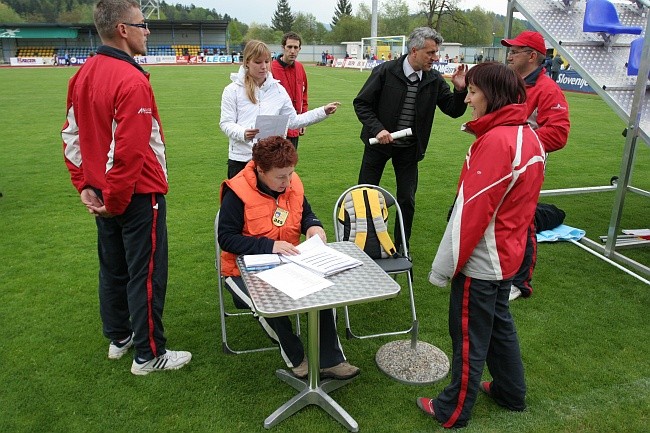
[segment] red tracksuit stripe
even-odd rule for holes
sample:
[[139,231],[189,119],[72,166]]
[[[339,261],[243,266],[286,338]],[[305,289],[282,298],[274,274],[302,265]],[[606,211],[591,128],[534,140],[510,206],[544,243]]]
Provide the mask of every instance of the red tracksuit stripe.
[[153,214],[151,233],[151,253],[149,261],[147,280],[146,286],[147,288],[147,306],[148,328],[149,328],[148,335],[150,347],[155,357],[158,357],[158,351],[154,337],[153,305],[153,283],[154,261],[157,242],[157,227],[158,213],[156,195],[152,193],[151,198]]
[[524,284],[529,291],[532,296],[533,288],[530,283],[534,270],[536,262],[537,247],[536,236],[536,231],[534,223],[532,223],[528,231],[528,238],[527,242],[531,244],[533,247],[530,266],[529,264],[528,275],[526,281],[524,281]]
[[471,278],[466,276],[463,288],[462,300],[461,321],[462,344],[461,353],[461,381],[456,408],[443,427],[448,428],[453,427],[463,410],[468,388],[470,367],[469,362],[470,345],[469,334],[469,305]]

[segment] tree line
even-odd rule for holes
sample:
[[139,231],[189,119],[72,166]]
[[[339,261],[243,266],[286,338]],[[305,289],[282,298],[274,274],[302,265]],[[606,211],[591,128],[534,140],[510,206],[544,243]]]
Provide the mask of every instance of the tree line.
[[[300,34],[304,44],[338,44],[344,41],[353,41],[370,36],[371,7],[364,3],[360,4],[354,14],[349,0],[337,0],[330,23],[320,23],[312,13],[293,12],[289,0],[277,0],[277,6],[270,23],[245,23],[236,17],[220,13],[215,9],[209,9],[192,5],[168,4],[164,1],[160,2],[160,19],[175,21],[194,20],[198,21],[229,20],[230,46],[236,46],[254,38],[274,45],[279,43],[283,33],[290,30]],[[416,27],[427,26],[438,30],[447,41],[460,43],[467,46],[491,46],[504,32],[505,17],[478,7],[470,10],[461,10],[458,6],[459,0],[422,0],[418,2],[418,10],[411,10],[405,0],[385,0],[380,2],[378,13],[378,36],[407,35]],[[92,11],[95,0],[0,0],[0,23],[93,23]],[[513,19],[513,35],[529,27],[526,21]]]

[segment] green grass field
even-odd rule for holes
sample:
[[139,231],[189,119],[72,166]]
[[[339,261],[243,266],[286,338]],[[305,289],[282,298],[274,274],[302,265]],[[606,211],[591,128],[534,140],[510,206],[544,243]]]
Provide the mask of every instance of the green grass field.
[[[192,363],[180,371],[135,378],[129,371],[131,359],[106,360],[108,342],[101,334],[97,297],[97,266],[94,223],[80,203],[63,162],[60,129],[64,119],[67,81],[76,68],[19,69],[0,68],[0,193],[0,368],[0,432],[110,432],[153,431],[196,432],[264,431],[262,420],[294,394],[294,390],[276,379],[273,372],[284,365],[277,352],[232,356],[221,353],[212,223],[218,207],[218,186],[226,174],[227,140],[218,127],[221,94],[233,66],[178,66],[150,68],[168,146],[170,269],[165,321],[170,348],[193,351]],[[540,244],[533,298],[515,301],[511,308],[517,322],[529,389],[527,412],[506,412],[484,396],[479,396],[467,432],[647,432],[650,421],[649,287],[572,244]],[[411,245],[415,266],[415,292],[421,339],[451,354],[447,325],[448,290],[430,286],[426,276],[445,225],[461,164],[473,137],[458,130],[463,119],[450,119],[438,112],[426,159],[421,163],[417,210]],[[307,67],[312,108],[338,99],[343,105],[332,118],[310,128],[300,142],[298,168],[312,205],[332,238],[332,206],[341,192],[356,182],[362,149],[352,103],[368,72]],[[391,338],[342,341],[349,360],[363,369],[361,377],[331,395],[359,424],[361,432],[438,432],[442,428],[416,409],[416,396],[436,396],[449,379],[424,387],[401,384],[382,374],[375,365],[375,352]],[[550,156],[544,189],[606,185],[620,171],[624,123],[595,95],[568,94],[573,126],[567,148]],[[567,212],[566,224],[584,229],[592,240],[607,233],[614,193],[545,197]],[[382,325],[407,327],[409,320],[407,295],[392,300],[358,306],[353,311],[358,323],[372,329]],[[311,405],[272,429],[276,432],[340,432],[347,431],[322,410]],[[622,228],[648,228],[650,208],[647,199],[628,193]],[[650,150],[640,143],[632,184],[650,190]],[[231,335],[237,341],[266,342],[254,321],[242,320]],[[650,249],[629,251],[633,259],[650,265]],[[394,175],[389,168],[381,184],[394,192]]]

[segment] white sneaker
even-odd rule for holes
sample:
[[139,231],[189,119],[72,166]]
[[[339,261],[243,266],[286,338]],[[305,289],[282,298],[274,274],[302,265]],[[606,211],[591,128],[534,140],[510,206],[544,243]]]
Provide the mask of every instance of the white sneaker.
[[133,334],[131,334],[126,341],[122,343],[113,341],[112,340],[109,346],[108,355],[108,359],[119,359],[128,352],[128,350],[132,347],[134,342],[133,339]]
[[509,297],[509,301],[512,301],[518,298],[522,295],[521,290],[517,287],[513,285],[512,284]]
[[139,363],[134,359],[131,369],[132,374],[137,375],[145,375],[151,372],[169,370],[176,370],[181,368],[188,363],[189,363],[192,357],[191,353],[186,351],[175,351],[167,350],[166,353],[143,363]]

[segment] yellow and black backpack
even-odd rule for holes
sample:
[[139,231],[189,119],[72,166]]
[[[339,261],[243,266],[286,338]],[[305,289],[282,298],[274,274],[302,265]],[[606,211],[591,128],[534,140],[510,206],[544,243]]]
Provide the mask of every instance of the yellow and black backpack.
[[338,212],[339,233],[343,233],[343,240],[353,242],[373,259],[386,258],[395,256],[396,252],[395,246],[387,230],[388,211],[384,196],[376,189],[361,187],[348,192],[344,198]]

